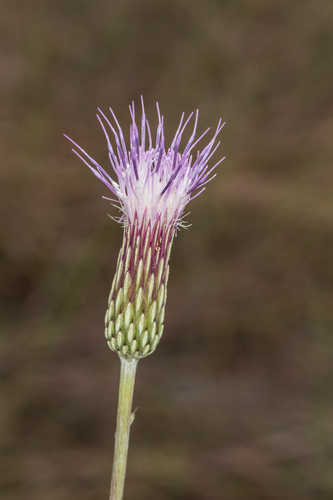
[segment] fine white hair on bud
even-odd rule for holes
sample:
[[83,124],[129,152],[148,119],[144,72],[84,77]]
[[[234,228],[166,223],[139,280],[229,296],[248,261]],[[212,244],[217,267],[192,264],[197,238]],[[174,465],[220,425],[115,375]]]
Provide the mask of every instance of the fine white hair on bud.
[[[185,206],[204,191],[208,182],[214,178],[216,167],[223,161],[224,157],[209,165],[220,144],[218,137],[224,125],[221,118],[207,144],[200,151],[199,144],[209,132],[209,128],[197,135],[199,111],[192,112],[187,117],[182,113],[178,127],[168,147],[165,143],[164,118],[157,103],[157,126],[154,138],[145,113],[144,102],[141,96],[141,118],[136,120],[134,102],[129,107],[131,120],[128,146],[115,113],[109,107],[109,116],[99,108],[96,115],[106,139],[109,160],[114,174],[104,168],[73,140],[65,135],[73,146],[72,150],[94,174],[112,193],[115,198],[105,198],[116,203],[122,213],[119,220],[124,226],[124,237],[110,294],[105,320],[105,335],[110,348],[126,359],[138,359],[146,356],[154,351],[163,333],[170,251],[177,226],[182,225]],[[181,146],[184,132],[193,121],[188,140]]]

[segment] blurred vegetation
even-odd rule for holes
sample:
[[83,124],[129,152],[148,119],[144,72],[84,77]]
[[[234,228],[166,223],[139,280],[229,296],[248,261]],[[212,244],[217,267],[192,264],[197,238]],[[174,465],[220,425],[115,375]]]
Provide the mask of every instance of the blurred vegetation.
[[205,195],[191,205],[192,229],[180,233],[174,245],[165,335],[156,353],[139,365],[135,403],[139,408],[132,435],[126,499],[237,500],[327,500],[333,498],[333,408],[331,392],[333,373],[332,247],[333,73],[333,3],[328,0],[208,0],[151,0],[115,2],[59,0],[25,2],[5,2],[1,7],[0,25],[1,105],[0,111],[1,183],[0,265],[1,275],[1,458],[0,491],[2,500],[58,500],[107,498],[112,457],[119,361],[107,348],[103,336],[104,310],[121,238],[121,229],[105,215],[112,210],[100,196],[106,191],[72,155],[61,134],[66,131],[106,164],[105,143],[93,117],[97,105],[114,107],[123,123],[128,124],[128,102],[144,93],[148,113],[153,115],[156,98],[167,116],[168,129],[171,134],[181,112],[201,108],[201,126],[214,125],[221,114],[227,123],[223,136],[226,161]]

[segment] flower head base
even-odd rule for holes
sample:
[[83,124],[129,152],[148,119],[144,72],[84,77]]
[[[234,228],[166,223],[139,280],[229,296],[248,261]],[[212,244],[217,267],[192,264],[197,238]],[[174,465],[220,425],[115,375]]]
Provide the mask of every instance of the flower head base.
[[[106,139],[110,163],[117,179],[115,179],[73,140],[66,136],[74,146],[73,151],[109,189],[115,197],[122,214],[119,220],[124,223],[124,238],[110,295],[105,320],[105,333],[109,347],[124,357],[137,359],[146,356],[154,351],[162,335],[170,252],[175,231],[181,220],[186,205],[205,190],[206,184],[216,175],[214,171],[224,158],[209,166],[210,161],[220,144],[217,138],[224,125],[220,119],[214,134],[205,147],[194,155],[194,149],[210,130],[206,130],[197,138],[198,110],[186,117],[183,112],[176,132],[169,147],[165,147],[164,120],[157,103],[158,124],[155,137],[153,142],[150,126],[145,114],[143,99],[141,98],[142,113],[139,128],[136,122],[134,102],[129,106],[131,118],[129,148],[127,147],[121,127],[112,109],[110,111],[114,125],[99,107],[97,117]],[[183,133],[194,115],[194,122],[190,137],[181,151],[180,147]],[[113,135],[114,144],[112,145],[109,133]]]
[[122,248],[119,254],[116,274],[114,278],[108,302],[108,307],[105,317],[105,335],[110,348],[126,357],[141,358],[153,353],[162,335],[164,326],[164,317],[169,269],[168,265],[174,232],[171,224],[166,228],[160,220],[156,220],[153,226],[150,220],[140,222],[136,219],[125,231]]

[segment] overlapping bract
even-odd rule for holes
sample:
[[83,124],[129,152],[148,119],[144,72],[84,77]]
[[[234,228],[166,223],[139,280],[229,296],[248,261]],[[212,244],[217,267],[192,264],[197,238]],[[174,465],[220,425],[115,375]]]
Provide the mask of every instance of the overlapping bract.
[[165,227],[161,220],[156,220],[153,225],[150,220],[144,219],[143,223],[136,218],[133,224],[125,229],[122,247],[119,254],[116,272],[109,297],[108,308],[105,317],[105,334],[109,347],[123,356],[138,359],[152,353],[155,349],[163,333],[165,307],[169,269],[168,265],[174,232],[172,224]]

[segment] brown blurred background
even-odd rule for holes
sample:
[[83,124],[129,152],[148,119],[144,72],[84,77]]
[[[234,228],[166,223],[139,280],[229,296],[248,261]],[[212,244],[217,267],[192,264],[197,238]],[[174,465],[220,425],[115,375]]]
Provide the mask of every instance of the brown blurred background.
[[215,124],[220,115],[228,122],[223,134],[223,151],[228,157],[205,194],[191,205],[191,230],[181,232],[175,243],[172,258],[165,335],[156,353],[139,365],[134,405],[139,407],[132,435],[126,495],[127,500],[324,500],[333,499],[333,406],[331,386],[333,381],[332,236],[333,84],[333,3],[329,0],[226,0],[56,1],[5,2],[1,4],[0,37],[1,244],[0,249],[1,287],[1,454],[0,497],[5,500],[90,500],[107,499],[112,458],[119,365],[116,356],[107,349],[103,336],[104,311],[121,239],[121,228],[106,216],[112,209],[101,197],[107,191],[72,154],[61,133],[67,132],[102,162],[106,163],[105,141],[95,121],[95,107],[113,105],[126,129],[129,102],[144,93],[148,115],[154,116],[156,98],[166,114],[169,134],[173,132],[181,111],[201,108],[201,128]]

